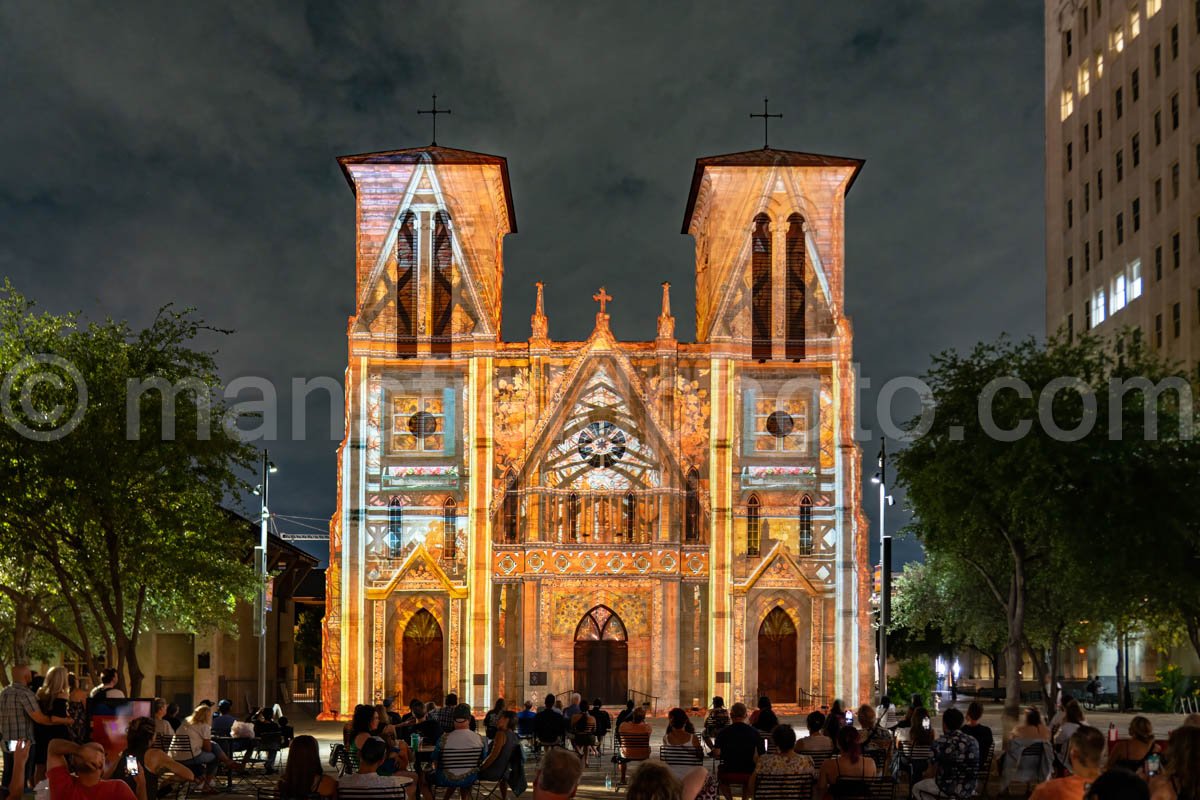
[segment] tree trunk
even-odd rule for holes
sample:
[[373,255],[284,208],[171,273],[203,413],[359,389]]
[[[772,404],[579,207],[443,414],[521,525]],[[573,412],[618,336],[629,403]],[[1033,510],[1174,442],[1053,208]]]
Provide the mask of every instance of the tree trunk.
[[1000,672],[1000,662],[1001,654],[997,653],[985,653],[990,663],[993,675],[992,679],[993,683],[993,700],[998,700],[999,696]]
[[1049,691],[1045,701],[1048,714],[1048,719],[1052,718],[1057,710],[1058,679],[1060,675],[1060,655],[1062,631],[1061,627],[1053,631],[1050,642],[1049,655]]
[[1127,710],[1125,703],[1126,694],[1125,687],[1124,656],[1124,634],[1122,630],[1118,629],[1116,641],[1117,659],[1116,665],[1118,708],[1121,712]]
[[125,645],[123,649],[122,656],[129,678],[129,697],[140,697],[142,683],[145,676],[141,670],[136,650],[137,644],[136,639],[126,639]]
[[1020,715],[1022,654],[1024,641],[1025,593],[1023,570],[1023,564],[1014,552],[1014,569],[1009,588],[1009,601],[1007,609],[1008,640],[1005,652],[1005,679],[1006,693],[1003,714],[1009,723],[1004,729],[1006,733],[1017,724]]

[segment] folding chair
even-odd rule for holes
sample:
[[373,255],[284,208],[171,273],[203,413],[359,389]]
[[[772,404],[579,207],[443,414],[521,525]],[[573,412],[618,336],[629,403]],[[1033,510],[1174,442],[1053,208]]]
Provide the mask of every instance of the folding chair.
[[615,753],[612,760],[614,765],[614,775],[619,775],[619,768],[622,764],[626,765],[650,759],[650,755],[631,757],[630,753],[639,751],[649,753],[650,749],[650,735],[643,733],[623,735],[615,733],[614,746]]
[[670,766],[688,768],[696,766],[702,766],[704,758],[702,750],[699,750],[691,745],[680,745],[662,744],[659,750],[659,758]]
[[813,800],[816,783],[815,775],[801,774],[787,775],[766,774],[755,777],[754,794],[754,800]]
[[[483,759],[484,751],[482,745],[478,748],[464,748],[442,749],[431,787],[434,799],[437,800],[437,788],[447,788],[448,792],[446,796],[447,800],[462,787],[439,787],[437,779],[437,775],[461,776],[469,773],[478,768]],[[478,781],[471,781],[472,792],[474,784]]]
[[406,800],[405,787],[395,786],[363,787],[347,787],[339,785],[337,793],[339,800]]

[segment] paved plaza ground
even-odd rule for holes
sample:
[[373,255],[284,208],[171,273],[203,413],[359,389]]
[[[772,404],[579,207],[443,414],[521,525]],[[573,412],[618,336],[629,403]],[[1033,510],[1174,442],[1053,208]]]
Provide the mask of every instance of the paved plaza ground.
[[[613,791],[605,789],[605,775],[611,773],[612,765],[607,754],[599,760],[594,759],[584,774],[579,796],[595,798],[611,795]],[[322,758],[326,758],[331,744],[340,742],[343,723],[306,720],[295,720],[296,734],[306,733],[315,736],[321,744]],[[1127,735],[1128,724],[1134,714],[1100,711],[1088,714],[1088,723],[1106,731],[1110,723],[1115,723],[1124,739]],[[1153,723],[1157,737],[1164,738],[1168,732],[1181,724],[1183,717],[1177,714],[1145,714]],[[991,727],[997,739],[1002,735],[1001,704],[987,703],[983,723]],[[652,742],[658,742],[666,728],[665,712],[649,720],[654,731]],[[805,730],[803,716],[781,716],[782,723],[793,725],[799,733]],[[703,718],[703,713],[692,716],[698,729]],[[992,793],[996,791],[997,781],[993,774],[990,788]],[[961,700],[956,706],[965,710],[966,702]],[[528,772],[528,778],[532,780],[536,766]]]

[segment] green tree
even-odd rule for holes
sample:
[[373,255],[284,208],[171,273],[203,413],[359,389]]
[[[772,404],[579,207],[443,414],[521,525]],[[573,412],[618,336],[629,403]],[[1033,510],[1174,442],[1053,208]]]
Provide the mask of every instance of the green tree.
[[[1197,521],[1200,517],[1200,451],[1186,435],[1195,411],[1174,392],[1127,391],[1110,404],[1110,383],[1142,376],[1154,384],[1170,378],[1190,391],[1185,378],[1146,349],[1136,333],[1107,343],[1088,336],[1046,342],[1001,340],[981,344],[965,355],[950,350],[937,356],[925,378],[932,391],[932,421],[897,458],[898,475],[915,518],[910,528],[931,556],[950,559],[1004,615],[1006,714],[1015,719],[1019,707],[1021,654],[1028,652],[1042,686],[1051,686],[1059,648],[1084,622],[1116,618],[1152,590],[1150,574],[1161,569],[1158,541],[1167,530],[1174,537],[1167,547],[1183,564],[1194,564],[1198,551]],[[1200,604],[1195,568],[1171,579],[1172,587]]]
[[[132,694],[140,694],[143,675],[137,656],[138,639],[152,622],[178,629],[200,630],[229,622],[236,599],[250,596],[254,573],[245,560],[251,545],[245,523],[222,509],[223,502],[243,489],[237,471],[251,468],[254,452],[238,439],[234,419],[222,401],[213,353],[194,349],[195,337],[209,328],[190,312],[164,308],[147,328],[138,331],[119,321],[84,324],[76,315],[56,316],[40,313],[8,283],[0,293],[0,372],[9,379],[4,385],[5,423],[0,429],[0,555],[6,564],[29,563],[41,581],[54,585],[66,622],[39,621],[62,645],[89,664],[105,656],[116,661]],[[148,391],[137,391],[148,381],[158,381]]]

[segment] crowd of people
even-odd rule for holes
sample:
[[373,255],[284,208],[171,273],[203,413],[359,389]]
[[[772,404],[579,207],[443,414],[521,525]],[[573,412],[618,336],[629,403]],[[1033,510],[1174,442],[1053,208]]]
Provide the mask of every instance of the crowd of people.
[[168,781],[195,782],[199,793],[219,793],[212,780],[222,764],[232,772],[243,770],[253,750],[261,751],[265,771],[272,774],[279,749],[287,746],[293,730],[272,708],[256,709],[242,719],[233,716],[231,701],[212,702],[204,700],[184,719],[178,706],[156,697],[149,703],[150,715],[131,718],[122,730],[102,732],[107,742],[93,741],[92,718],[95,705],[124,701],[116,669],[103,669],[94,688],[89,693],[64,666],[51,667],[44,676],[36,676],[29,667],[17,665],[10,671],[11,683],[0,692],[0,742],[4,742],[0,800],[17,800],[29,789],[50,800],[128,800],[132,794],[139,800],[156,800]]

